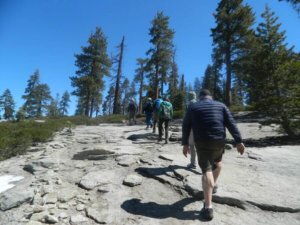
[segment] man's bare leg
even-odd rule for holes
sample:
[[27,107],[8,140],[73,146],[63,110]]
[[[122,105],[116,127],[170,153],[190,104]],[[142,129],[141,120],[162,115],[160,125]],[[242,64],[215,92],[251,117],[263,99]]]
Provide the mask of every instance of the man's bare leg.
[[214,185],[216,185],[218,177],[219,177],[222,167],[222,162],[219,162],[215,163],[216,168],[213,170]]
[[212,171],[208,171],[204,173],[202,177],[202,185],[204,194],[205,206],[207,208],[212,208],[212,192],[214,185],[214,178],[213,173]]

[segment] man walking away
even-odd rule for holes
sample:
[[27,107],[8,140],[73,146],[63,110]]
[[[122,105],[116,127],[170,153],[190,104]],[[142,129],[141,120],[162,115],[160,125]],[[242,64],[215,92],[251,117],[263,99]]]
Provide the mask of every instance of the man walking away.
[[129,125],[132,125],[133,123],[136,124],[136,118],[135,120],[137,109],[137,104],[136,104],[134,99],[132,97],[129,102],[128,108],[129,120]]
[[213,101],[209,91],[205,89],[200,91],[200,100],[189,107],[184,119],[182,129],[183,135],[182,137],[183,153],[186,157],[190,151],[188,141],[190,131],[193,130],[194,134],[194,139],[198,157],[198,163],[202,171],[202,185],[204,196],[204,206],[200,212],[203,219],[208,220],[213,219],[212,196],[213,189],[216,183],[221,170],[221,166],[222,156],[224,152],[225,139],[226,135],[225,128],[227,128],[235,140],[237,151],[242,155],[244,152],[245,147],[242,142],[242,138],[233,118],[227,107],[223,104],[217,101]]
[[[189,137],[189,147],[191,156],[190,161],[190,163],[187,167],[191,169],[196,169],[196,151],[194,143],[194,139],[193,132],[191,129]],[[194,91],[190,91],[188,94],[188,99],[189,101],[186,109],[188,110],[189,107],[193,104],[197,102],[196,97],[196,93]]]
[[158,124],[159,118],[159,113],[160,105],[162,102],[163,101],[161,97],[160,96],[154,101],[153,106],[153,133],[156,133],[156,124]]
[[145,106],[143,110],[144,114],[145,112],[146,118],[146,122],[147,126],[146,129],[150,128],[148,127],[152,128],[153,125],[152,122],[153,107],[152,100],[151,98],[148,98]]
[[169,139],[168,130],[169,121],[172,120],[173,116],[173,107],[168,98],[166,97],[165,97],[160,105],[159,114],[159,137],[158,141],[160,141],[162,140],[163,126],[164,123],[165,127],[165,143],[168,143],[168,137]]

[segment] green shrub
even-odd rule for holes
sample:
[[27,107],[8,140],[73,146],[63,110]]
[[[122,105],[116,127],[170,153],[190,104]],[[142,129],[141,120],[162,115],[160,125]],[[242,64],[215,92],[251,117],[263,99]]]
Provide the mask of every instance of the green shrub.
[[185,110],[177,110],[179,111],[174,111],[173,115],[173,119],[180,119],[184,118],[185,112]]

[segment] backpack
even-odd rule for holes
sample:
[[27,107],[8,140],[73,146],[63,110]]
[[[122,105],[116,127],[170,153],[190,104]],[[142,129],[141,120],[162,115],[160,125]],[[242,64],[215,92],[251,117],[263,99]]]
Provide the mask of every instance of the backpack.
[[152,102],[148,102],[145,107],[144,110],[146,112],[153,112],[153,106]]
[[136,111],[136,107],[135,103],[131,102],[130,101],[128,108],[129,111]]
[[162,99],[159,99],[159,98],[155,100],[154,103],[154,108],[153,106],[154,110],[155,111],[159,111],[160,107],[161,102],[162,104]]
[[171,119],[171,117],[172,105],[165,102],[162,102],[160,105],[160,114],[159,112],[160,118],[165,119]]

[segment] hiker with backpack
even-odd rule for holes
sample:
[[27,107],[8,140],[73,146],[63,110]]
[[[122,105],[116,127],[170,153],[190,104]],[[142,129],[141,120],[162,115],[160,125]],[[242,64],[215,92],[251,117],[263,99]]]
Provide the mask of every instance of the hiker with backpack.
[[152,98],[148,98],[145,106],[143,110],[143,114],[144,112],[146,116],[146,122],[147,126],[146,129],[150,128],[148,127],[152,128],[153,124],[152,121],[153,107]]
[[135,116],[136,118],[137,109],[137,105],[134,99],[132,97],[129,101],[128,109],[129,119],[129,125],[132,125],[133,123],[136,124],[136,120]]
[[172,120],[173,116],[173,107],[168,98],[166,97],[165,97],[160,105],[159,112],[159,120],[158,125],[159,133],[159,137],[158,141],[162,141],[163,125],[164,123],[165,137],[165,143],[168,143],[168,137],[169,139],[168,130],[169,122]]
[[153,106],[153,133],[156,133],[156,124],[158,124],[159,118],[159,113],[160,105],[163,101],[161,97],[160,96],[154,101]]

